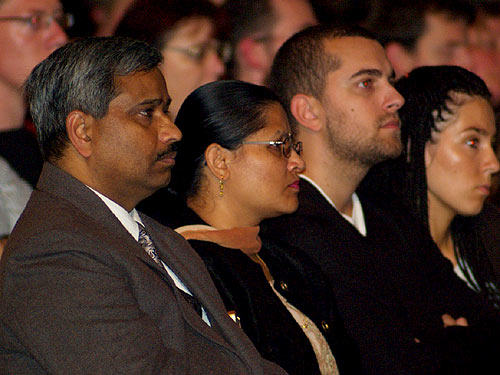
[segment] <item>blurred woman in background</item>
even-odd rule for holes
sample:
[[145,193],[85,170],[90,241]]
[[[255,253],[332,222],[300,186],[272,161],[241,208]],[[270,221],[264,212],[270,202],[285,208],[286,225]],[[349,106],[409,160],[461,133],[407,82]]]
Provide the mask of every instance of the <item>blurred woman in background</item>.
[[162,53],[165,60],[160,68],[166,79],[169,93],[172,99],[170,108],[172,119],[176,117],[179,108],[183,101],[194,89],[206,83],[218,80],[225,72],[224,61],[229,55],[227,48],[215,39],[216,25],[216,7],[207,1],[199,0],[136,0],[133,5],[129,8],[116,29],[115,35],[130,37],[145,41],[159,49]]

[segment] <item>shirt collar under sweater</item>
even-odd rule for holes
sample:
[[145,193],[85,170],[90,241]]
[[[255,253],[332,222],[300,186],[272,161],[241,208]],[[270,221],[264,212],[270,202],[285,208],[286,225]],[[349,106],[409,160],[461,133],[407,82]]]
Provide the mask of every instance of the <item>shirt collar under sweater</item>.
[[315,187],[318,191],[333,208],[337,211],[350,223],[359,231],[361,235],[366,236],[366,232],[367,233],[364,215],[361,203],[356,193],[352,194],[353,207],[352,212],[352,217],[339,211],[338,210],[333,202],[326,194],[319,185],[310,178],[303,174],[298,176],[305,180]]

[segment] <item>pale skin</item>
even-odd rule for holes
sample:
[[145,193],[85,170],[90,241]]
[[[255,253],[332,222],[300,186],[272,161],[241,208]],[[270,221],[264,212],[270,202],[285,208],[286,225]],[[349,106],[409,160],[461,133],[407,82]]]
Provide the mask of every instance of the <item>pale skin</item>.
[[[64,31],[57,22],[53,22],[46,28],[39,30],[33,30],[28,24],[17,21],[1,21],[0,26],[0,49],[2,53],[0,57],[0,130],[18,129],[22,127],[26,110],[22,94],[22,84],[34,67],[56,49],[67,42],[67,37]],[[0,17],[8,17],[15,16],[25,17],[40,13],[51,14],[58,14],[62,12],[62,6],[58,0],[7,0],[0,3]]]
[[457,262],[451,230],[451,223],[458,214],[467,216],[479,214],[485,201],[490,192],[492,175],[499,171],[499,164],[491,144],[496,132],[494,115],[490,104],[484,98],[466,96],[462,95],[460,99],[463,103],[459,106],[451,106],[454,113],[450,119],[438,125],[440,132],[433,134],[433,139],[426,144],[425,155],[428,189],[428,215],[431,235],[443,254],[447,258],[456,266]]
[[397,42],[391,42],[386,45],[386,50],[388,57],[394,68],[397,77],[401,77],[415,68],[428,65],[432,66],[437,65],[456,65],[461,66],[467,69],[471,68],[471,59],[467,51],[466,34],[467,26],[465,21],[459,18],[454,18],[446,13],[438,12],[428,12],[425,16],[425,26],[423,34],[419,37],[413,49],[409,50],[404,46]]
[[[355,160],[348,160],[328,146],[328,116],[335,116],[330,111],[333,106],[346,117],[346,126],[367,135],[367,142],[382,143],[399,150],[400,146],[399,135],[399,123],[397,111],[404,102],[403,98],[394,88],[392,84],[393,72],[381,46],[375,41],[359,37],[347,37],[327,40],[324,47],[328,53],[339,55],[345,63],[338,69],[328,74],[323,99],[299,93],[293,97],[291,103],[291,111],[300,125],[298,139],[304,143],[303,157],[308,167],[305,174],[316,182],[332,200],[339,211],[348,215],[352,215],[352,195],[371,166],[362,164]],[[383,118],[382,126],[377,122]]]
[[224,74],[225,70],[224,64],[214,49],[209,49],[200,61],[175,49],[176,48],[196,48],[210,42],[215,42],[214,37],[214,27],[213,23],[210,19],[201,17],[193,17],[181,21],[176,27],[162,51],[165,61],[160,67],[169,85],[169,89],[172,99],[172,103],[170,109],[173,118],[175,118],[182,103],[187,96],[198,87],[210,82],[218,80]]
[[236,79],[260,85],[264,85],[270,70],[271,65],[275,55],[280,46],[291,36],[297,32],[309,26],[317,24],[317,20],[315,16],[312,8],[308,1],[302,0],[269,0],[272,8],[274,17],[276,22],[272,26],[269,32],[254,35],[242,39],[236,47],[236,58],[238,66],[238,70]]

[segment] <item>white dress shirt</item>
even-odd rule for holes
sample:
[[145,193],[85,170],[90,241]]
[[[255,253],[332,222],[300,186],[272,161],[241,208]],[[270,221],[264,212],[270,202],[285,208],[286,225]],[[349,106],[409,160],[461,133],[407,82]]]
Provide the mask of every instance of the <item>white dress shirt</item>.
[[[135,207],[132,211],[128,212],[120,205],[88,186],[106,205],[117,218],[120,222],[136,241],[139,241],[139,228],[138,223],[144,225]],[[173,281],[175,286],[191,296],[193,295],[177,275],[160,259],[162,265]],[[211,325],[207,314],[202,305],[202,319],[209,325]]]
[[[353,193],[352,198],[353,203],[352,216],[339,212],[346,220],[350,223],[365,237],[367,232],[366,228],[364,215],[361,203],[356,193]],[[307,181],[316,188],[321,195],[325,198],[334,209],[338,211],[334,203],[326,194],[317,183],[316,183],[310,178],[303,174],[299,177]]]

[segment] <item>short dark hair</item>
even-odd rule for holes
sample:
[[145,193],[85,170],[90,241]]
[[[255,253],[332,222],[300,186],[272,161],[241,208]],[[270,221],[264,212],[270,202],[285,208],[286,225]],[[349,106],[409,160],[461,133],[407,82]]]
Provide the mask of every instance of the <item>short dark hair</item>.
[[384,46],[390,42],[396,42],[400,44],[409,51],[413,51],[419,38],[423,35],[426,25],[425,16],[430,13],[440,13],[445,15],[454,20],[470,23],[474,20],[474,8],[466,2],[461,0],[419,0],[421,1],[410,0],[395,2],[386,0],[382,2],[382,9],[384,9],[374,21],[367,27],[374,32],[380,43]]
[[324,42],[329,39],[345,37],[361,37],[375,40],[374,36],[364,28],[354,25],[315,25],[307,28],[297,33],[284,43],[278,52],[273,62],[269,79],[269,86],[278,96],[287,113],[292,129],[296,130],[296,121],[290,111],[290,103],[293,96],[300,93],[310,95],[321,100],[326,84],[326,77],[329,72],[334,71],[340,67],[340,61],[339,56],[331,55],[325,52]]
[[80,110],[96,118],[103,118],[107,113],[109,104],[118,94],[118,89],[115,85],[115,76],[125,76],[141,71],[148,71],[158,66],[162,59],[161,54],[154,48],[143,42],[127,38],[109,37],[94,37],[77,40],[67,44],[54,52],[46,59],[36,66],[25,84],[24,92],[37,132],[38,140],[45,160],[54,162],[61,157],[66,146],[69,141],[65,126],[66,118],[71,111]]
[[270,0],[231,0],[225,2],[222,8],[226,26],[223,32],[225,38],[230,43],[233,55],[227,66],[227,72],[229,77],[236,77],[238,68],[234,56],[239,41],[247,37],[260,33],[266,34],[270,31],[275,20],[275,14]]
[[200,186],[202,169],[205,164],[204,152],[210,144],[215,143],[227,149],[233,150],[239,147],[246,138],[264,127],[266,110],[274,103],[280,105],[277,97],[272,91],[265,87],[241,81],[222,81],[209,83],[198,88],[187,97],[181,106],[175,121],[177,126],[183,134],[182,140],[178,143],[178,154],[176,158],[176,163],[172,171],[172,177],[169,188],[185,199],[198,193]]
[[174,30],[179,26],[180,21],[196,17],[205,17],[215,21],[217,12],[216,7],[207,1],[195,0],[136,0],[133,4],[127,11],[119,23],[115,32],[115,36],[130,37],[144,41],[161,50],[169,40]]

